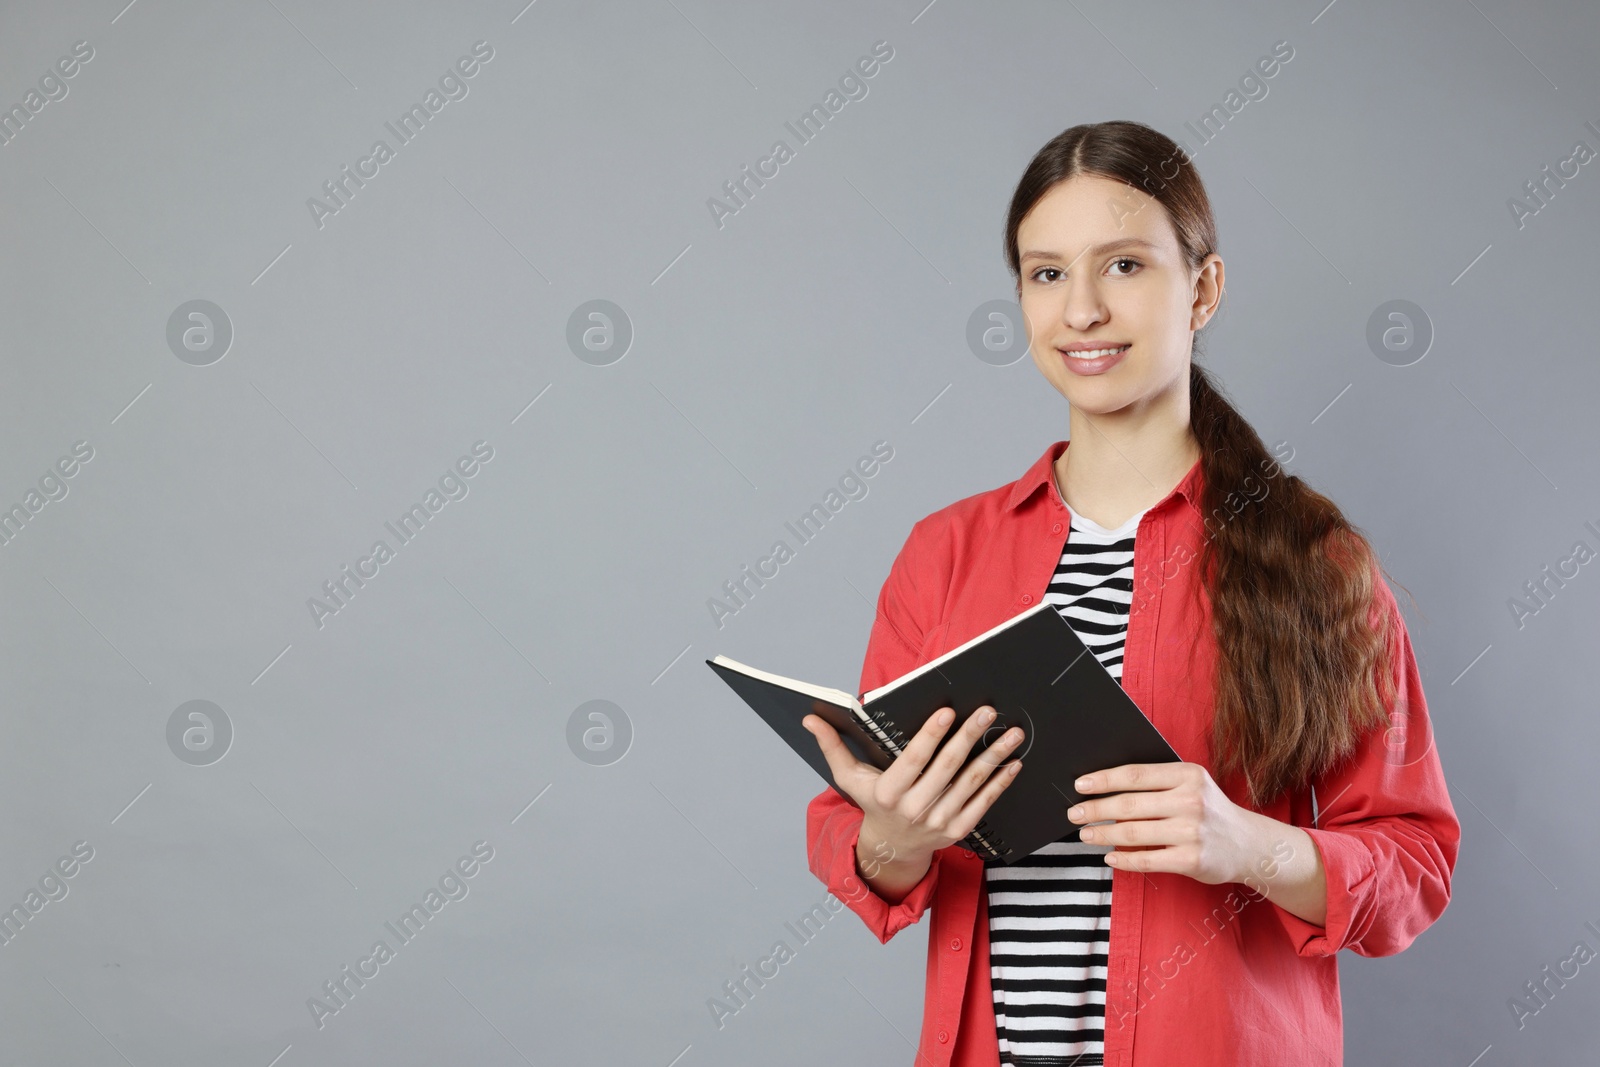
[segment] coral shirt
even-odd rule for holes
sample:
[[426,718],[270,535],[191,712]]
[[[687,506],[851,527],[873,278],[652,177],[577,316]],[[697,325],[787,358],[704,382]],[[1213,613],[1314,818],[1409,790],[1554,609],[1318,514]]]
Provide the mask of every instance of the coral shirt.
[[[1327,921],[1318,927],[1286,911],[1241,883],[1206,884],[1183,875],[1114,869],[1104,1045],[1106,1067],[1238,1067],[1343,1064],[1343,1034],[1336,952],[1344,947],[1369,958],[1399,953],[1440,916],[1448,902],[1460,831],[1433,739],[1414,653],[1392,592],[1378,579],[1376,608],[1395,616],[1393,726],[1371,729],[1351,760],[1256,811],[1307,831],[1320,853],[1327,881]],[[892,680],[1034,605],[1046,590],[1068,534],[1069,515],[1053,485],[1053,464],[1069,444],[1058,440],[1015,482],[961,500],[915,523],[880,592],[860,683],[862,693]],[[993,1067],[1000,1063],[992,997],[982,859],[955,845],[936,851],[926,876],[898,903],[889,904],[863,881],[854,856],[863,812],[829,787],[806,808],[809,868],[884,942],[931,910],[924,1010],[916,1067]],[[1144,516],[1136,538],[1133,605],[1126,637],[1123,687],[1183,759],[1213,769],[1210,749],[1215,643],[1198,564],[1204,530],[1199,463]],[[1233,802],[1246,806],[1243,778],[1217,782]],[[1271,477],[1241,487],[1246,495],[1270,491]]]

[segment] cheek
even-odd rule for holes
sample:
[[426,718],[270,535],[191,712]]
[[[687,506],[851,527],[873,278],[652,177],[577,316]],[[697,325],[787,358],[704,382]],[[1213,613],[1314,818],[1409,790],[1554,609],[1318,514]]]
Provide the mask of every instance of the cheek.
[[1162,300],[1157,306],[1149,307],[1139,320],[1138,333],[1144,344],[1144,363],[1153,372],[1165,378],[1187,363],[1192,342],[1188,324],[1188,305],[1176,305]]
[[1162,388],[1174,381],[1186,366],[1187,360],[1182,351],[1180,338],[1163,337],[1158,341],[1152,342],[1152,350],[1146,353],[1146,359],[1143,364],[1143,378],[1153,388]]
[[1039,344],[1034,343],[1042,338],[1048,338],[1049,334],[1042,331],[1039,308],[1023,304],[1021,308],[1021,326],[1025,334],[1019,339],[1019,343],[1027,346],[1029,353],[1037,362],[1039,358]]
[[1031,358],[1037,369],[1047,378],[1054,378],[1067,372],[1061,364],[1062,357],[1053,348],[1047,336],[1034,335],[1040,339],[1030,349]]

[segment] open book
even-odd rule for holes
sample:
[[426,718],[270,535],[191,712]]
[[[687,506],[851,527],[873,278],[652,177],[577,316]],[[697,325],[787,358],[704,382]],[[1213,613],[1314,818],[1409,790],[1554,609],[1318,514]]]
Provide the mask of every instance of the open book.
[[978,757],[1013,724],[1024,730],[1023,744],[1011,754],[1024,762],[1020,773],[961,844],[986,860],[1010,865],[1055,840],[1076,838],[1079,827],[1067,818],[1066,811],[1085,796],[1072,787],[1079,775],[1128,763],[1179,762],[1180,757],[1051,604],[1041,603],[900,677],[861,696],[765,672],[719,655],[705,662],[801,757],[845,799],[815,738],[800,723],[813,712],[833,726],[856,759],[886,770],[933,713],[949,705],[958,715],[943,737],[949,739],[978,707],[991,705],[998,715],[962,765]]

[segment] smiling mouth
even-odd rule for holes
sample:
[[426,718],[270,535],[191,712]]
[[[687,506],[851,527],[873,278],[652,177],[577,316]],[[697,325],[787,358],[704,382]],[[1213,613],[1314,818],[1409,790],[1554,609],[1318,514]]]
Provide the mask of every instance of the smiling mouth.
[[1062,353],[1069,358],[1089,360],[1119,354],[1131,347],[1131,343],[1118,346],[1110,346],[1094,349],[1077,351],[1061,349]]

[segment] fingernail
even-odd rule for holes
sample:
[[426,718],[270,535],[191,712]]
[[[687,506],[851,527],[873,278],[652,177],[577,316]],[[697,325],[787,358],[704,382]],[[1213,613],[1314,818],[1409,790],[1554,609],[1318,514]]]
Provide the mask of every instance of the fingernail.
[[1070,819],[1074,821],[1080,820],[1084,814],[1084,809],[1082,805],[1072,807],[1068,813]]
[[1079,790],[1084,790],[1092,787],[1092,777],[1085,776],[1077,779],[1074,784],[1075,788]]
[[997,717],[997,713],[992,709],[986,709],[980,713],[980,722],[984,724],[990,723]]

